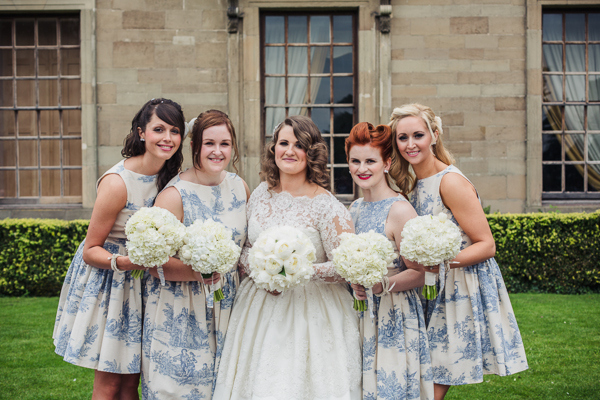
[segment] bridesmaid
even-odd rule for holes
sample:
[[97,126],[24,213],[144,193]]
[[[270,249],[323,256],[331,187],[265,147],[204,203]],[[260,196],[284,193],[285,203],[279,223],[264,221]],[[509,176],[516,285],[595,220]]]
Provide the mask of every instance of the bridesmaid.
[[[166,286],[161,286],[156,270],[152,269],[145,287],[145,309],[142,348],[142,394],[145,399],[211,399],[217,369],[232,306],[239,281],[236,267],[221,277],[217,273],[207,280],[176,258],[172,258],[164,267]],[[234,127],[226,114],[216,110],[210,110],[200,114],[196,119],[191,130],[191,144],[193,160],[193,167],[175,177],[158,196],[155,205],[170,211],[187,226],[198,220],[212,219],[223,224],[232,231],[233,239],[241,248],[246,236],[246,202],[249,195],[248,186],[238,175],[225,171],[233,156],[234,169],[239,157]],[[225,298],[219,302],[214,302],[208,285],[221,280]]]
[[454,166],[452,157],[444,147],[442,141],[442,122],[429,107],[418,104],[408,104],[393,110],[390,125],[395,135],[393,142],[394,160],[390,173],[403,193],[411,193],[411,202],[419,216],[444,213],[462,230],[463,241],[460,252],[450,265],[449,271],[441,271],[436,267],[430,272],[439,273],[443,288],[438,284],[438,295],[436,299],[426,302],[428,331],[434,379],[435,400],[442,400],[451,386],[482,382],[484,374],[510,375],[528,368],[522,340],[502,276],[494,257],[495,253],[495,243],[475,189],[470,181]]
[[[361,329],[363,336],[363,399],[393,398],[398,400],[433,399],[433,382],[431,378],[431,365],[422,306],[416,289],[424,284],[424,267],[398,256],[393,266],[389,268],[387,276],[371,290],[375,294],[374,309],[375,318],[371,318],[369,311],[361,313]],[[349,207],[357,234],[372,230],[386,236],[391,242],[397,254],[401,241],[401,233],[405,223],[418,215],[405,197],[391,189],[387,177],[392,155],[392,132],[390,126],[380,125],[375,128],[369,123],[363,122],[355,125],[346,141],[345,147],[351,175],[354,181],[362,190],[364,197],[357,200]],[[359,299],[367,299],[365,289],[358,285],[352,285]]]
[[55,350],[66,361],[79,366],[96,369],[92,399],[138,399],[141,347],[142,313],[142,281],[131,277],[131,270],[144,269],[130,262],[125,246],[126,240],[124,229],[127,219],[140,208],[151,206],[157,194],[179,171],[183,159],[180,145],[185,126],[185,120],[180,105],[168,99],[152,99],[145,104],[133,118],[131,130],[126,138],[121,154],[126,158],[110,169],[99,179],[97,186],[97,196],[86,237],[77,251],[67,273],[61,293],[53,335]]

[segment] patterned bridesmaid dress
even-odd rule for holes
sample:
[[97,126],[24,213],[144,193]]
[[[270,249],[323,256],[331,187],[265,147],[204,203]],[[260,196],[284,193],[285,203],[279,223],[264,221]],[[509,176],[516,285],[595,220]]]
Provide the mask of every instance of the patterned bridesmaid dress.
[[[426,301],[428,332],[434,379],[434,383],[446,385],[458,385],[483,382],[483,374],[510,375],[527,369],[528,365],[520,333],[500,270],[493,257],[483,262],[467,267],[451,269],[446,273],[443,291],[438,283],[438,297],[432,301]],[[419,215],[429,215],[445,213],[451,221],[458,225],[451,211],[443,204],[439,191],[440,183],[446,173],[456,173],[464,176],[456,167],[450,166],[433,176],[419,180],[410,200]],[[471,241],[461,228],[463,240],[461,250],[471,245]]]
[[[219,302],[213,302],[207,286],[195,281],[189,282],[167,281],[165,286],[161,286],[159,279],[148,276],[145,287],[145,308],[142,347],[142,393],[144,399],[211,399],[216,374],[232,307],[239,281],[236,265],[230,271],[222,276],[221,282],[224,299]],[[233,173],[227,173],[226,177],[218,186],[205,186],[182,180],[177,175],[166,187],[174,186],[181,195],[184,212],[183,224],[189,227],[194,221],[211,219],[221,223],[232,231],[233,239],[241,248],[246,238],[246,191],[242,179]]]
[[[92,267],[84,262],[82,256],[84,241],[80,245],[67,272],[60,297],[53,335],[55,350],[66,361],[76,365],[101,371],[122,374],[140,373],[142,323],[142,280],[131,278],[131,271],[114,272],[110,269],[103,269]],[[151,207],[157,194],[156,176],[141,175],[126,169],[123,160],[106,172],[98,182],[108,174],[117,174],[124,180],[127,190],[127,206],[121,210],[110,233],[105,242],[104,247],[109,253],[127,255],[125,225],[130,216],[142,207]]]
[[[433,383],[431,373],[431,365],[423,310],[417,289],[406,290],[374,298],[374,310],[375,318],[371,318],[369,310],[360,314],[360,326],[363,337],[363,400],[387,399],[402,400],[433,399]],[[398,201],[406,201],[402,195],[375,202],[366,202],[361,198],[353,203],[350,210],[357,234],[372,230],[385,236],[385,224],[392,205]],[[387,276],[391,277],[406,269],[394,241],[390,241],[398,257],[395,261],[393,267],[389,267]]]

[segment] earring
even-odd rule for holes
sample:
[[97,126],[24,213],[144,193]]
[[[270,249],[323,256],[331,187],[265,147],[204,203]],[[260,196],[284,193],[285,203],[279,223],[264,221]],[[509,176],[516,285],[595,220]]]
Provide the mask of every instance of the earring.
[[384,173],[388,174],[386,173],[390,172],[386,169],[384,171]]
[[144,138],[140,138],[141,143],[142,142],[145,142],[145,139]]

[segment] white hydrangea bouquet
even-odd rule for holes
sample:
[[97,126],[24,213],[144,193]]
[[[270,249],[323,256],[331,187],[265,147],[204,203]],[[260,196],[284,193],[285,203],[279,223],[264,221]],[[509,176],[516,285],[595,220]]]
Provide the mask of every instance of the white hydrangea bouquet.
[[[457,225],[450,221],[445,213],[441,213],[437,215],[426,215],[417,217],[410,220],[405,224],[401,235],[402,239],[400,250],[400,254],[408,260],[427,266],[434,266],[446,263],[455,258],[459,253],[462,240],[461,232]],[[438,296],[436,285],[438,277],[435,273],[425,272],[425,285],[423,289],[423,294],[427,300],[431,300]]]
[[249,252],[249,262],[250,276],[258,287],[265,290],[282,292],[287,289],[306,284],[310,280],[314,273],[313,263],[316,259],[316,249],[308,237],[299,229],[289,226],[276,226],[262,232]]
[[[387,274],[388,267],[396,258],[393,247],[387,237],[373,231],[359,234],[343,233],[341,236],[341,241],[339,246],[333,250],[333,262],[339,275],[350,283],[362,285],[366,288],[371,288],[377,283],[382,281],[383,277]],[[367,308],[364,300],[359,300],[354,298],[354,309],[358,311],[366,311]]]
[[[236,244],[232,238],[232,231],[228,229],[221,223],[209,219],[204,221],[197,220],[186,228],[186,232],[184,240],[185,243],[179,251],[179,258],[185,264],[191,266],[193,270],[201,273],[204,278],[210,278],[214,272],[223,274],[229,271],[237,262],[241,252],[241,248]],[[224,298],[221,288],[214,292],[213,298],[216,303]]]
[[[161,278],[161,282],[164,286],[164,278],[160,267],[168,261],[171,256],[175,255],[177,251],[183,244],[185,232],[185,226],[169,211],[159,207],[142,207],[129,218],[125,226],[125,232],[127,236],[127,241],[126,245],[129,257],[132,263],[143,266],[147,268],[159,267],[159,273]],[[131,275],[135,278],[141,278],[143,275],[143,270],[132,270]]]

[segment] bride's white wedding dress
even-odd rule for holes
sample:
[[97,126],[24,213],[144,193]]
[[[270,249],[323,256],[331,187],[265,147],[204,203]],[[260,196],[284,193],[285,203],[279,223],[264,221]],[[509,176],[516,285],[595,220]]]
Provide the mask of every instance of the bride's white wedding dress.
[[289,290],[277,296],[258,288],[248,276],[240,285],[230,319],[213,398],[217,400],[232,399],[277,400],[287,399],[352,400],[361,398],[361,354],[357,312],[353,308],[353,300],[345,283],[330,283],[337,275],[331,260],[331,252],[339,243],[339,234],[351,230],[351,218],[345,207],[329,192],[312,198],[291,196],[288,192],[275,193],[268,190],[265,182],[253,192],[248,204],[248,239],[243,251],[241,262],[246,269],[249,249],[261,232],[273,226],[287,225],[300,229],[308,235],[316,249],[315,276],[307,285]]

